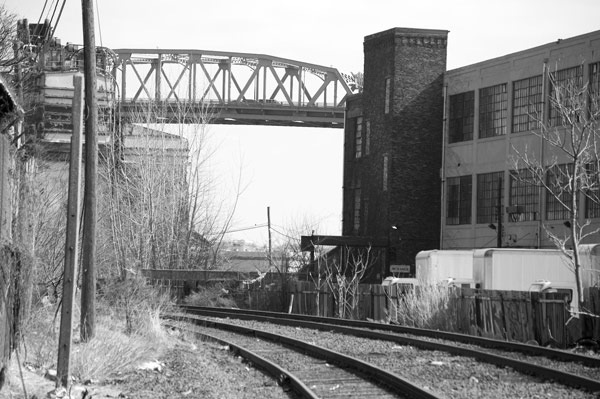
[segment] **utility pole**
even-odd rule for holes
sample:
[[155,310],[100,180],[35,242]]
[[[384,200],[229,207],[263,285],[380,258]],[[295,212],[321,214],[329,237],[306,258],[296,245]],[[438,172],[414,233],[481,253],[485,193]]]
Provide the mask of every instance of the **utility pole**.
[[270,209],[270,207],[267,207],[268,230],[268,256],[269,266],[272,266],[272,258],[271,229]]
[[96,254],[96,229],[97,209],[96,188],[98,155],[97,146],[97,125],[98,115],[96,93],[96,54],[94,28],[93,0],[82,0],[83,31],[84,43],[84,65],[85,87],[86,120],[85,127],[85,175],[84,200],[83,253],[81,299],[81,316],[80,323],[81,339],[84,343],[95,335],[95,328]]
[[56,387],[68,388],[70,377],[70,360],[72,337],[72,325],[73,307],[77,277],[77,266],[79,243],[80,197],[82,145],[81,140],[83,125],[83,78],[82,74],[76,74],[73,79],[74,83],[73,114],[73,130],[71,140],[68,198],[67,209],[67,218],[62,302],[58,354]]

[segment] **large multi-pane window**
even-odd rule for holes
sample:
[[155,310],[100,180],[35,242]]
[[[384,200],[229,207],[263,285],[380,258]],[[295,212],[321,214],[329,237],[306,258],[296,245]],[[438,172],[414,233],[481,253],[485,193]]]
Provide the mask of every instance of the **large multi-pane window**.
[[585,218],[600,218],[600,178],[598,165],[597,163],[593,163],[585,166],[586,176],[585,205]]
[[573,164],[561,164],[554,167],[547,172],[546,179],[546,184],[549,189],[546,193],[546,220],[566,220],[570,219],[571,196],[572,190],[571,185],[573,174]]
[[484,138],[496,136],[505,135],[507,131],[507,85],[505,83],[485,88],[479,89],[479,137]]
[[524,79],[513,82],[512,132],[522,132],[532,130],[538,127],[538,123],[542,121],[543,113],[543,105],[544,101],[543,94],[543,77],[541,75]]
[[477,174],[477,223],[495,223],[501,215],[497,212],[502,209],[503,197],[502,199],[503,187],[503,178],[504,172],[492,172],[494,173]]
[[469,175],[465,176],[447,178],[447,183],[446,224],[450,225],[471,224],[471,207],[472,185],[472,177]]
[[579,66],[560,70],[551,74],[550,94],[549,123],[552,126],[557,126],[567,124],[563,119],[563,114],[560,112],[559,105],[569,107],[573,101],[577,101],[574,97],[578,95],[578,91],[583,85],[583,66]]
[[356,119],[355,130],[355,158],[360,158],[362,155],[362,133],[363,121],[363,117],[357,117]]
[[449,96],[449,142],[451,143],[472,140],[473,136],[474,114],[474,91],[471,91]]
[[536,221],[539,210],[539,188],[535,181],[532,171],[528,169],[522,169],[517,171],[510,171],[509,190],[509,205],[512,210],[509,214],[510,221],[516,222],[521,221]]
[[385,100],[384,109],[384,113],[387,114],[390,112],[391,104],[391,97],[392,93],[391,88],[391,78],[386,78],[385,83],[385,97],[384,102]]

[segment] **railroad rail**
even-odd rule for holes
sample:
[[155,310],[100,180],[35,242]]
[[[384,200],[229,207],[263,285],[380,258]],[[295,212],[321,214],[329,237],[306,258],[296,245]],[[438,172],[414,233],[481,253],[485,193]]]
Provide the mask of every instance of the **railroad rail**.
[[[246,359],[272,375],[281,385],[289,387],[302,398],[322,398],[358,395],[360,397],[435,399],[440,397],[412,383],[400,376],[373,365],[347,355],[282,335],[223,322],[211,320],[193,315],[171,314],[164,317],[174,320],[193,324],[197,327],[192,330],[179,323],[166,323],[171,327],[185,329],[201,336],[229,346],[230,350]],[[206,329],[219,329],[218,335],[206,331]],[[280,364],[285,363],[295,368],[294,372]],[[290,354],[293,351],[301,353]]]
[[[600,366],[600,359],[564,351],[530,345],[445,332],[368,322],[337,319],[312,316],[282,314],[282,313],[215,308],[184,306],[185,311],[198,315],[217,317],[225,317],[266,322],[281,325],[309,328],[365,338],[392,341],[402,345],[410,345],[424,349],[444,351],[459,356],[467,356],[502,367],[508,366],[520,372],[536,376],[540,378],[556,381],[566,386],[582,388],[590,392],[600,392],[600,383],[597,370]],[[576,363],[591,369],[589,377],[562,370],[560,366],[547,367],[536,363],[535,359],[520,360],[512,357],[504,356],[510,352],[516,352],[556,360],[570,364]],[[437,342],[436,340],[447,340],[475,345],[504,352],[502,355],[489,350],[485,351],[451,343]],[[406,337],[407,333],[416,337]]]

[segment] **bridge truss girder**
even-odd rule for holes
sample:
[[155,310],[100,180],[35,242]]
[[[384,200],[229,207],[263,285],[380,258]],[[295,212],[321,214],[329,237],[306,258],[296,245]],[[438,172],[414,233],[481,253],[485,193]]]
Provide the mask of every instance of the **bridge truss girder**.
[[121,115],[132,120],[134,115],[150,105],[160,112],[167,121],[181,120],[181,109],[188,111],[209,108],[212,115],[211,123],[249,124],[328,127],[343,128],[345,99],[352,94],[347,77],[334,68],[259,54],[235,53],[199,50],[143,50],[121,49],[114,50],[119,58],[112,75],[120,85]]

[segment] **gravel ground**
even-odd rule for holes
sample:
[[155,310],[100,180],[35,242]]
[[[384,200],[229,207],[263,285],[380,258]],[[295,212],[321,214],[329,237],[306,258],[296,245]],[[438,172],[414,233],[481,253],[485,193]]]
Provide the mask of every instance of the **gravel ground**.
[[[272,379],[256,369],[248,365],[240,357],[234,357],[227,348],[212,342],[201,342],[194,339],[185,339],[167,351],[158,360],[161,369],[136,370],[116,377],[105,383],[85,386],[73,385],[70,397],[74,399],[124,398],[137,399],[173,399],[177,398],[210,399],[262,398],[269,399],[296,398],[291,392],[287,393]],[[35,373],[24,370],[25,374],[24,378],[28,394],[28,399],[57,398],[68,398],[64,393],[54,392],[54,383]],[[10,372],[14,375],[9,383],[0,393],[0,399],[24,399],[21,382],[18,376],[18,369],[15,365]],[[84,396],[84,391],[88,391],[88,396]]]
[[522,374],[510,368],[502,368],[484,363],[478,363],[469,358],[450,355],[444,352],[420,350],[410,346],[400,346],[392,342],[374,340],[345,336],[341,339],[339,334],[295,327],[289,327],[251,321],[228,319],[227,322],[238,324],[253,328],[257,328],[284,335],[345,353],[359,358],[399,374],[417,384],[428,387],[437,394],[444,397],[465,399],[480,398],[598,398],[598,395],[575,389],[550,381],[545,381]]
[[226,348],[211,342],[196,342],[192,341],[187,345],[178,345],[170,351],[161,359],[162,370],[140,370],[113,380],[112,383],[117,385],[123,398],[147,399],[164,398],[213,398],[217,399],[228,398],[272,398],[293,397],[285,394],[275,381],[254,368],[245,364],[240,357],[234,357]]

